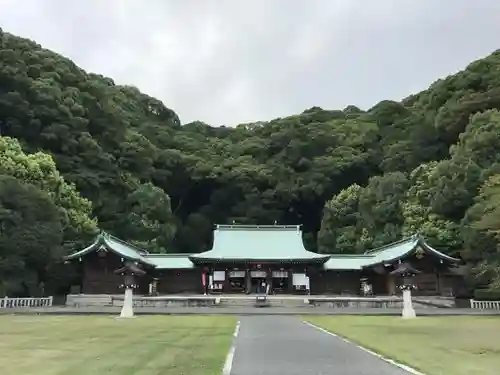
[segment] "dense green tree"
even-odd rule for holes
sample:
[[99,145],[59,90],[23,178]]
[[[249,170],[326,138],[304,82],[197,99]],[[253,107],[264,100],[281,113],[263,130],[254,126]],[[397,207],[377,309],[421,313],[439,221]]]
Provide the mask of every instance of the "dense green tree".
[[367,244],[366,239],[363,247],[378,247],[391,242],[397,241],[401,236],[401,228],[403,224],[403,216],[401,212],[401,202],[405,199],[405,195],[409,185],[406,175],[400,172],[393,172],[380,176],[372,177],[360,194],[359,201],[360,226],[365,229],[365,236],[371,239]]
[[[96,218],[101,228],[155,252],[175,251],[198,252],[210,248],[213,223],[303,224],[306,247],[323,252],[358,253],[416,232],[428,236],[432,244],[449,253],[460,252],[473,269],[474,283],[493,285],[491,273],[500,258],[497,252],[498,240],[492,229],[478,229],[487,197],[485,181],[500,172],[500,50],[471,64],[463,71],[436,82],[427,89],[398,102],[384,100],[365,112],[352,104],[341,111],[313,107],[293,116],[226,127],[213,127],[199,120],[183,125],[173,110],[134,87],[116,85],[112,79],[83,71],[71,61],[36,44],[0,30],[0,173],[17,179],[21,186],[32,185],[48,197],[57,209],[61,219],[64,246],[75,244],[96,231]],[[487,278],[477,278],[479,264],[490,273]]]
[[172,242],[175,232],[175,225],[170,205],[170,199],[166,193],[160,188],[150,183],[146,183],[138,186],[136,190],[128,196],[124,204],[125,211],[119,226],[120,230],[117,233],[121,238],[129,241],[144,249],[154,252],[167,253],[172,247]]
[[66,182],[57,169],[55,163],[50,155],[40,152],[29,154],[24,153],[18,141],[12,138],[0,136],[0,175],[12,176],[22,182],[33,185],[46,193],[58,208],[64,232],[64,240],[71,243],[80,240],[86,240],[97,232],[96,220],[91,219],[91,201],[81,197],[73,184]]
[[468,159],[472,162],[474,162],[486,176],[500,164],[500,154],[498,151],[500,148],[500,112],[496,109],[475,114],[471,119],[464,132],[460,134],[458,142],[451,147],[451,153],[454,158]]
[[500,291],[500,173],[490,177],[482,186],[473,206],[469,210],[465,219],[465,224],[468,224],[468,230],[464,232],[469,241],[466,244],[466,250],[464,254],[466,258],[473,266],[473,275],[478,285]]
[[318,234],[318,246],[320,251],[326,253],[354,253],[360,250],[356,245],[361,235],[360,228],[358,227],[359,213],[358,204],[359,206],[359,197],[362,189],[359,185],[355,184],[343,190],[326,203],[324,208],[321,228]]
[[410,177],[410,182],[411,186],[407,193],[408,198],[415,204],[419,204],[427,208],[432,212],[447,218],[459,220],[463,217],[465,211],[472,203],[479,184],[480,170],[478,166],[469,159],[464,159],[460,160],[445,160],[438,162],[432,162],[421,165],[411,172]]
[[63,239],[63,227],[60,217],[60,211],[48,194],[32,184],[24,183],[13,177],[0,174],[0,296],[11,295],[21,295],[28,296],[41,294],[43,290],[43,282],[48,279],[48,268],[51,264],[59,261],[64,254],[62,247]]

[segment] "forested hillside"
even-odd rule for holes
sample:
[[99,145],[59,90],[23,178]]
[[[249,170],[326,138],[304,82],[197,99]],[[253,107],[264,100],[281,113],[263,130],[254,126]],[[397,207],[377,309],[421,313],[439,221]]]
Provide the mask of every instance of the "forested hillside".
[[69,279],[56,261],[65,253],[88,242],[100,228],[155,252],[200,252],[210,247],[213,223],[303,224],[307,246],[313,251],[357,253],[419,231],[444,252],[462,256],[471,267],[471,286],[500,288],[500,254],[498,249],[500,224],[500,51],[473,63],[462,72],[434,83],[429,89],[399,102],[384,101],[365,112],[353,105],[339,111],[313,107],[297,115],[232,127],[212,127],[202,122],[183,124],[173,110],[134,87],[115,85],[112,79],[83,71],[71,61],[28,40],[0,31],[0,294],[33,294],[42,280],[48,289]]

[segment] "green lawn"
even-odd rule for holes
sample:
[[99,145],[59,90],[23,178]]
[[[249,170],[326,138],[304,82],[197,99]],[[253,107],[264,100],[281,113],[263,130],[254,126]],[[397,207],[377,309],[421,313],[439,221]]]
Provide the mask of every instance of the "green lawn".
[[159,316],[117,320],[112,317],[98,316],[0,316],[0,375],[79,375],[83,374],[96,375],[104,374],[135,375],[219,375],[232,340],[236,319],[231,317],[203,316]]
[[381,317],[351,316],[333,317],[320,316],[304,318],[309,322],[324,328],[385,356],[411,366],[429,375],[500,375],[500,317],[423,317],[412,320],[405,320],[395,317]]

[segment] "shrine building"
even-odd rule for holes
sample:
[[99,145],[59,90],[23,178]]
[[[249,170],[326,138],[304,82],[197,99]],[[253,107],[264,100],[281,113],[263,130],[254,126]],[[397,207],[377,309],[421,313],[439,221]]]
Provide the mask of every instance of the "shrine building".
[[145,295],[192,294],[223,294],[256,293],[263,284],[269,294],[365,295],[383,296],[399,294],[399,279],[390,274],[402,263],[409,264],[421,272],[413,279],[416,286],[415,295],[444,296],[453,297],[464,279],[457,270],[461,260],[449,256],[433,248],[418,234],[359,255],[321,254],[306,250],[303,244],[301,226],[294,225],[216,225],[212,249],[198,254],[152,254],[106,233],[99,234],[93,244],[65,258],[77,266],[80,277],[80,285],[76,286],[80,294],[121,294],[122,277],[115,271],[132,262],[141,270],[135,293]]

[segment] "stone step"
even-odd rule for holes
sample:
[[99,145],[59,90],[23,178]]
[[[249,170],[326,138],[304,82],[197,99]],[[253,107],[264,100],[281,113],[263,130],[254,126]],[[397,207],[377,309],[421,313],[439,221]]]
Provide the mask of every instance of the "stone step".
[[[308,298],[300,298],[302,297],[292,298],[286,297],[282,298],[274,296],[268,296],[266,299],[266,305],[272,307],[305,307],[310,306]],[[226,307],[247,306],[253,306],[257,304],[257,296],[227,297],[222,296],[218,301],[217,305]]]
[[[402,302],[400,298],[394,297],[375,297],[371,298],[355,297],[327,297],[305,296],[275,296],[271,295],[266,298],[265,305],[270,307],[289,308],[312,308],[316,307],[331,308],[402,308]],[[207,296],[199,295],[197,296],[160,296],[156,297],[146,296],[134,296],[133,300],[136,307],[216,307],[245,307],[258,305],[257,300],[257,296],[253,295],[231,296],[223,296],[211,295]],[[123,295],[67,295],[66,306],[71,307],[123,306]],[[441,304],[431,303],[427,300],[421,302],[417,299],[413,299],[414,306],[420,308],[431,308],[448,307],[442,301]]]
[[66,299],[66,306],[75,307],[100,306],[112,306],[113,295],[68,295]]

